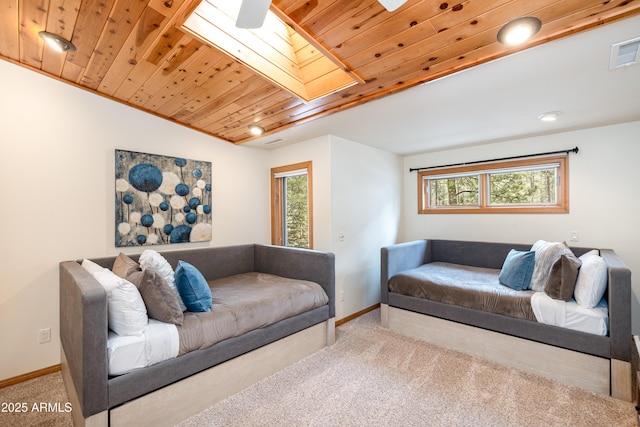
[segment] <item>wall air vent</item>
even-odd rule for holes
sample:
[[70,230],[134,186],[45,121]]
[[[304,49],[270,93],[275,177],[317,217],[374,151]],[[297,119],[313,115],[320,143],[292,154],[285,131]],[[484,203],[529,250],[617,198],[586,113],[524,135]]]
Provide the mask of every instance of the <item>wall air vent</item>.
[[276,139],[264,142],[263,143],[264,145],[268,145],[273,144],[280,142],[284,140],[283,138],[278,138]]
[[611,56],[609,69],[612,70],[636,64],[639,62],[640,58],[639,52],[640,48],[640,37],[633,39],[618,43],[612,45]]

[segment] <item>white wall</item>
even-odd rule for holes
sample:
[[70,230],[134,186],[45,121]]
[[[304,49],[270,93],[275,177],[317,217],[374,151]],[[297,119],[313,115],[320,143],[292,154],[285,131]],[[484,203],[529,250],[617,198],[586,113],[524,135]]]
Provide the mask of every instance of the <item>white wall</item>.
[[402,158],[384,151],[336,137],[332,137],[331,151],[332,241],[332,250],[336,256],[336,277],[337,319],[343,318],[380,302],[380,248],[397,242],[399,237],[402,202]]
[[[400,157],[380,150],[332,136],[326,136],[276,149],[271,152],[271,168],[306,161],[312,161],[313,181],[314,249],[333,252],[336,257],[336,319],[341,319],[379,302],[379,290],[380,246],[396,243],[399,231],[402,191],[402,161]],[[344,240],[339,239],[340,232],[344,233]]]
[[[114,255],[120,250],[114,246],[114,152],[115,148],[212,161],[213,201],[213,240],[209,243],[157,247],[162,250],[191,248],[195,246],[218,246],[251,242],[268,243],[270,239],[270,222],[264,208],[270,202],[264,189],[268,184],[267,151],[235,146],[62,83],[4,61],[0,61],[0,91],[2,98],[0,105],[0,178],[4,194],[0,214],[1,229],[0,246],[0,380],[59,363],[59,316],[58,263],[63,260]],[[37,330],[51,327],[51,343],[37,344]],[[128,248],[122,252],[141,252]]]
[[[640,133],[640,122],[628,123],[479,146],[411,156],[405,158],[404,181],[404,241],[423,238],[438,238],[523,243],[532,243],[539,239],[554,241],[569,241],[571,231],[579,232],[580,241],[571,245],[588,247],[611,248],[615,250],[632,271],[633,290],[632,305],[633,329],[634,334],[640,333],[640,292],[638,244],[640,240],[640,228],[637,223],[640,212],[640,200],[637,185],[637,171],[640,148],[638,137]],[[570,184],[570,214],[536,214],[417,215],[417,174],[409,172],[409,168],[487,159],[524,154],[570,149],[579,146],[579,153],[570,155],[569,162]]]

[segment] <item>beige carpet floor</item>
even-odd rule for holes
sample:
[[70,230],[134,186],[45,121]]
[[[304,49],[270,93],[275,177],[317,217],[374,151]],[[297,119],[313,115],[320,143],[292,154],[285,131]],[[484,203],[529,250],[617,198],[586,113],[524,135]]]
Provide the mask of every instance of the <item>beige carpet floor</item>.
[[316,353],[181,423],[181,427],[208,426],[551,426],[636,426],[634,405],[592,393],[461,353],[441,348],[382,328],[379,324],[379,309],[337,328],[337,343]]
[[[205,426],[502,426],[637,426],[633,404],[595,394],[461,353],[445,349],[386,330],[379,325],[379,309],[337,328],[337,344],[320,351],[233,396],[180,423],[180,427]],[[30,405],[41,402],[67,402],[60,374],[56,373],[0,390],[0,402],[26,402]],[[29,412],[25,414],[0,412],[0,426],[70,426],[71,422],[69,413]]]
[[72,408],[67,407],[68,400],[61,374],[57,372],[21,383],[17,385],[0,389],[0,427],[30,427],[34,426],[51,427],[67,427],[73,425],[71,415],[67,410]]

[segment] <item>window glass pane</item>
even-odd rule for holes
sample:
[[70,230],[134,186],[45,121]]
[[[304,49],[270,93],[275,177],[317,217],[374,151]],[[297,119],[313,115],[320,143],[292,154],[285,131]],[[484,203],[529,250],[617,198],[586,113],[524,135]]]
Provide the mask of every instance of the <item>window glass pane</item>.
[[501,212],[526,213],[569,213],[567,156],[545,157],[539,158],[500,162],[491,162],[485,165],[454,165],[450,167],[443,167],[433,170],[426,170],[418,172],[418,214],[459,214]]
[[491,173],[489,176],[489,205],[555,205],[557,201],[556,168],[551,166],[549,169],[521,171],[513,171],[501,173]]
[[307,174],[283,178],[285,187],[284,202],[284,222],[286,226],[284,227],[284,245],[290,247],[309,248],[309,232],[308,197]]
[[473,175],[471,176],[451,177],[437,178],[428,180],[429,196],[429,206],[434,207],[465,206],[479,206],[479,195],[478,191],[479,175]]

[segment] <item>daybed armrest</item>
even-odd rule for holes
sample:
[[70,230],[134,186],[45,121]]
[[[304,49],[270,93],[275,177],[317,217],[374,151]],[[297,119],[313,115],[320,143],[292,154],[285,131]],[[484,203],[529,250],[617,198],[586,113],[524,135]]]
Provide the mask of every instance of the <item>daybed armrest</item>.
[[430,261],[430,247],[429,240],[418,240],[415,241],[397,244],[381,248],[381,301],[384,305],[388,303],[388,283],[389,279],[398,273],[409,269],[416,268]]
[[335,257],[333,253],[304,249],[265,245],[255,245],[255,271],[289,278],[312,281],[319,284],[325,291],[329,299],[329,317],[335,317]]
[[59,264],[60,282],[60,339],[72,381],[85,418],[106,410],[108,403],[108,393],[107,338],[108,330],[107,297],[103,287],[76,261],[66,261]]
[[601,249],[600,253],[607,265],[608,271],[608,287],[606,295],[609,309],[609,332],[611,343],[611,358],[631,362],[631,345],[632,341],[631,324],[631,310],[630,306],[631,296],[631,271],[612,249]]

